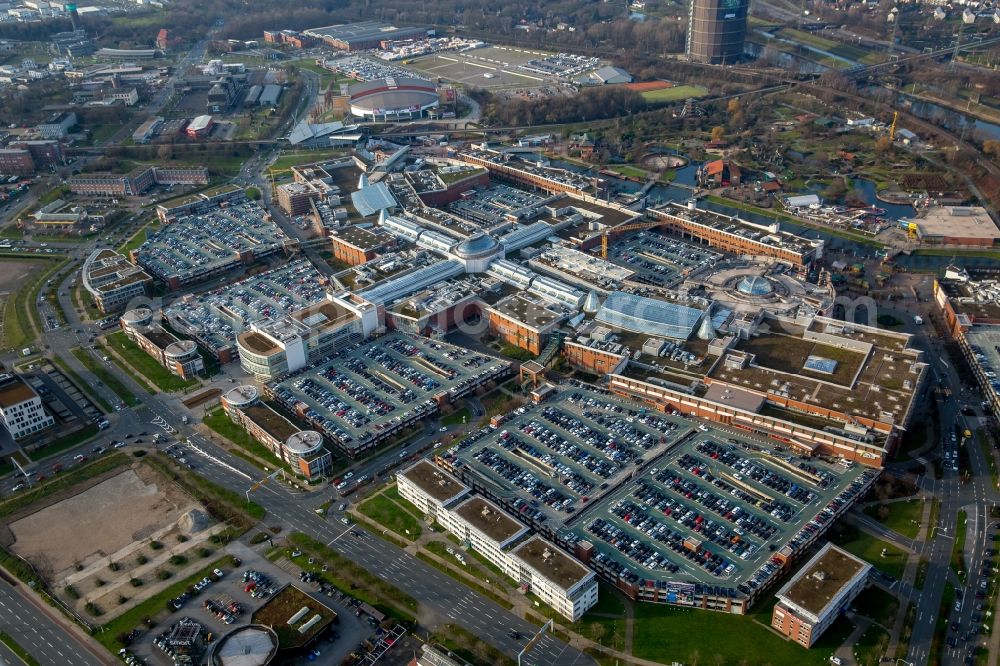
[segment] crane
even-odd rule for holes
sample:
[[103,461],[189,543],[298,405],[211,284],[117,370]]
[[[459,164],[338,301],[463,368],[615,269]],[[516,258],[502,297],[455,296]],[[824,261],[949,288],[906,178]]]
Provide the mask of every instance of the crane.
[[896,125],[898,118],[898,111],[894,111],[893,119],[890,127],[889,134],[890,141],[894,141]]
[[620,225],[603,231],[601,235],[601,259],[607,259],[608,255],[608,250],[609,238],[612,233],[618,234],[624,232],[649,229],[669,223],[665,220],[657,220],[653,221],[636,222]]

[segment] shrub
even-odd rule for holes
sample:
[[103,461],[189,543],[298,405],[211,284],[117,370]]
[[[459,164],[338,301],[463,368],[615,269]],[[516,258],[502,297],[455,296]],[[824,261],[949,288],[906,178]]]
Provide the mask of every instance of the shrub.
[[169,558],[169,564],[176,566],[181,566],[187,563],[188,559],[182,555],[174,555]]
[[64,589],[64,593],[69,597],[74,600],[80,598],[80,594],[75,588],[75,587],[71,585],[67,585]]
[[162,543],[161,542],[157,540],[152,540],[149,545],[152,550],[157,551],[155,550],[160,550],[164,547]]
[[85,606],[85,610],[91,615],[95,617],[100,617],[103,613],[102,609],[92,602],[88,602]]
[[123,595],[118,595],[117,600],[120,605],[123,604],[127,603],[129,600],[129,598]]
[[268,539],[268,537],[264,532],[258,532],[250,539],[249,543],[252,545],[256,545],[262,543]]
[[102,587],[107,583],[102,579],[100,578],[96,578],[94,582],[96,587]]
[[189,539],[190,538],[186,535],[182,534],[178,534],[176,538],[178,542],[183,543],[188,541]]
[[130,580],[130,584],[134,587],[139,587],[143,585],[143,581],[141,579],[137,578],[131,578]]
[[200,547],[195,550],[198,557],[203,558],[207,557],[214,552],[212,549],[205,547]]
[[149,561],[148,557],[142,554],[140,554],[137,558],[137,562],[140,566],[145,564]]
[[171,578],[173,574],[168,570],[162,569],[157,571],[156,575],[159,580],[163,581],[167,580]]
[[111,561],[113,562],[109,562],[108,568],[112,571],[118,571],[120,567],[120,565],[116,562]]

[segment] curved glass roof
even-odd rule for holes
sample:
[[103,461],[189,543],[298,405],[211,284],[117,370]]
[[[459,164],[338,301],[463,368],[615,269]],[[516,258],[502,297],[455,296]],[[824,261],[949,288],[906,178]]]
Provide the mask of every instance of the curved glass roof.
[[498,247],[497,241],[491,237],[481,232],[471,236],[458,244],[455,249],[455,253],[463,257],[471,257],[488,254],[494,252]]
[[747,295],[758,296],[770,295],[773,291],[773,287],[767,279],[761,276],[753,276],[745,276],[737,285],[737,291]]
[[626,330],[676,339],[688,339],[703,314],[701,310],[681,305],[621,292],[612,292],[596,315],[595,320]]

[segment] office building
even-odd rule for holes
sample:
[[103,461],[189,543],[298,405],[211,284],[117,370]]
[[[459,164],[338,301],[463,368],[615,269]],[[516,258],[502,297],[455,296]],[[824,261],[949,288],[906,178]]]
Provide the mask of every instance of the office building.
[[97,249],[87,258],[81,272],[81,282],[93,299],[95,304],[103,314],[119,311],[125,308],[131,300],[144,296],[152,283],[152,277],[139,267],[129,261],[123,256],[109,249]]
[[77,123],[77,118],[75,113],[69,112],[64,113],[55,113],[43,122],[36,126],[36,130],[42,139],[59,139],[64,138]]
[[8,148],[26,150],[30,153],[36,169],[40,169],[44,167],[52,167],[60,165],[65,161],[65,155],[60,142],[55,140],[30,140],[26,141],[12,141]]
[[194,340],[181,340],[157,324],[153,322],[153,313],[149,308],[141,307],[125,312],[120,321],[120,325],[125,335],[144,351],[173,374],[184,379],[189,379],[203,373],[205,369],[204,361]]
[[41,399],[35,391],[19,377],[11,374],[0,374],[0,416],[11,437],[16,440],[31,435],[54,425],[54,418],[45,412]]
[[530,529],[492,502],[478,495],[470,496],[468,487],[450,474],[425,461],[421,461],[397,473],[397,482],[400,495],[432,517],[459,540],[463,548],[477,552],[568,620],[576,621],[598,601],[598,585],[596,575],[577,560],[561,551],[549,542],[530,533]]
[[330,452],[323,446],[323,439],[319,432],[308,430],[301,430],[284,417],[259,400],[259,393],[253,385],[243,385],[230,390],[222,396],[221,401],[224,411],[232,421],[246,430],[250,435],[263,444],[278,458],[288,464],[294,472],[310,479],[326,474],[330,471],[332,459]]
[[871,565],[829,542],[790,580],[777,593],[778,602],[773,609],[771,627],[804,647],[811,647],[822,634],[844,611],[858,594],[867,586]]
[[20,176],[33,174],[35,170],[34,162],[29,151],[25,149],[0,149],[0,174],[5,175],[16,175]]

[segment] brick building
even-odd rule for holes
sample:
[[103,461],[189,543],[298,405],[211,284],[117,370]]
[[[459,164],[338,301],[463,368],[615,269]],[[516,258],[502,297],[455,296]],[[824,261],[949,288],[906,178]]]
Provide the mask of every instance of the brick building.
[[872,565],[828,542],[777,594],[778,602],[773,609],[771,627],[804,647],[811,647],[827,628],[840,616],[859,593],[867,586]]
[[330,237],[334,258],[352,266],[362,264],[373,259],[377,256],[377,252],[385,246],[386,242],[383,238],[363,228],[357,227],[347,227],[333,232]]

